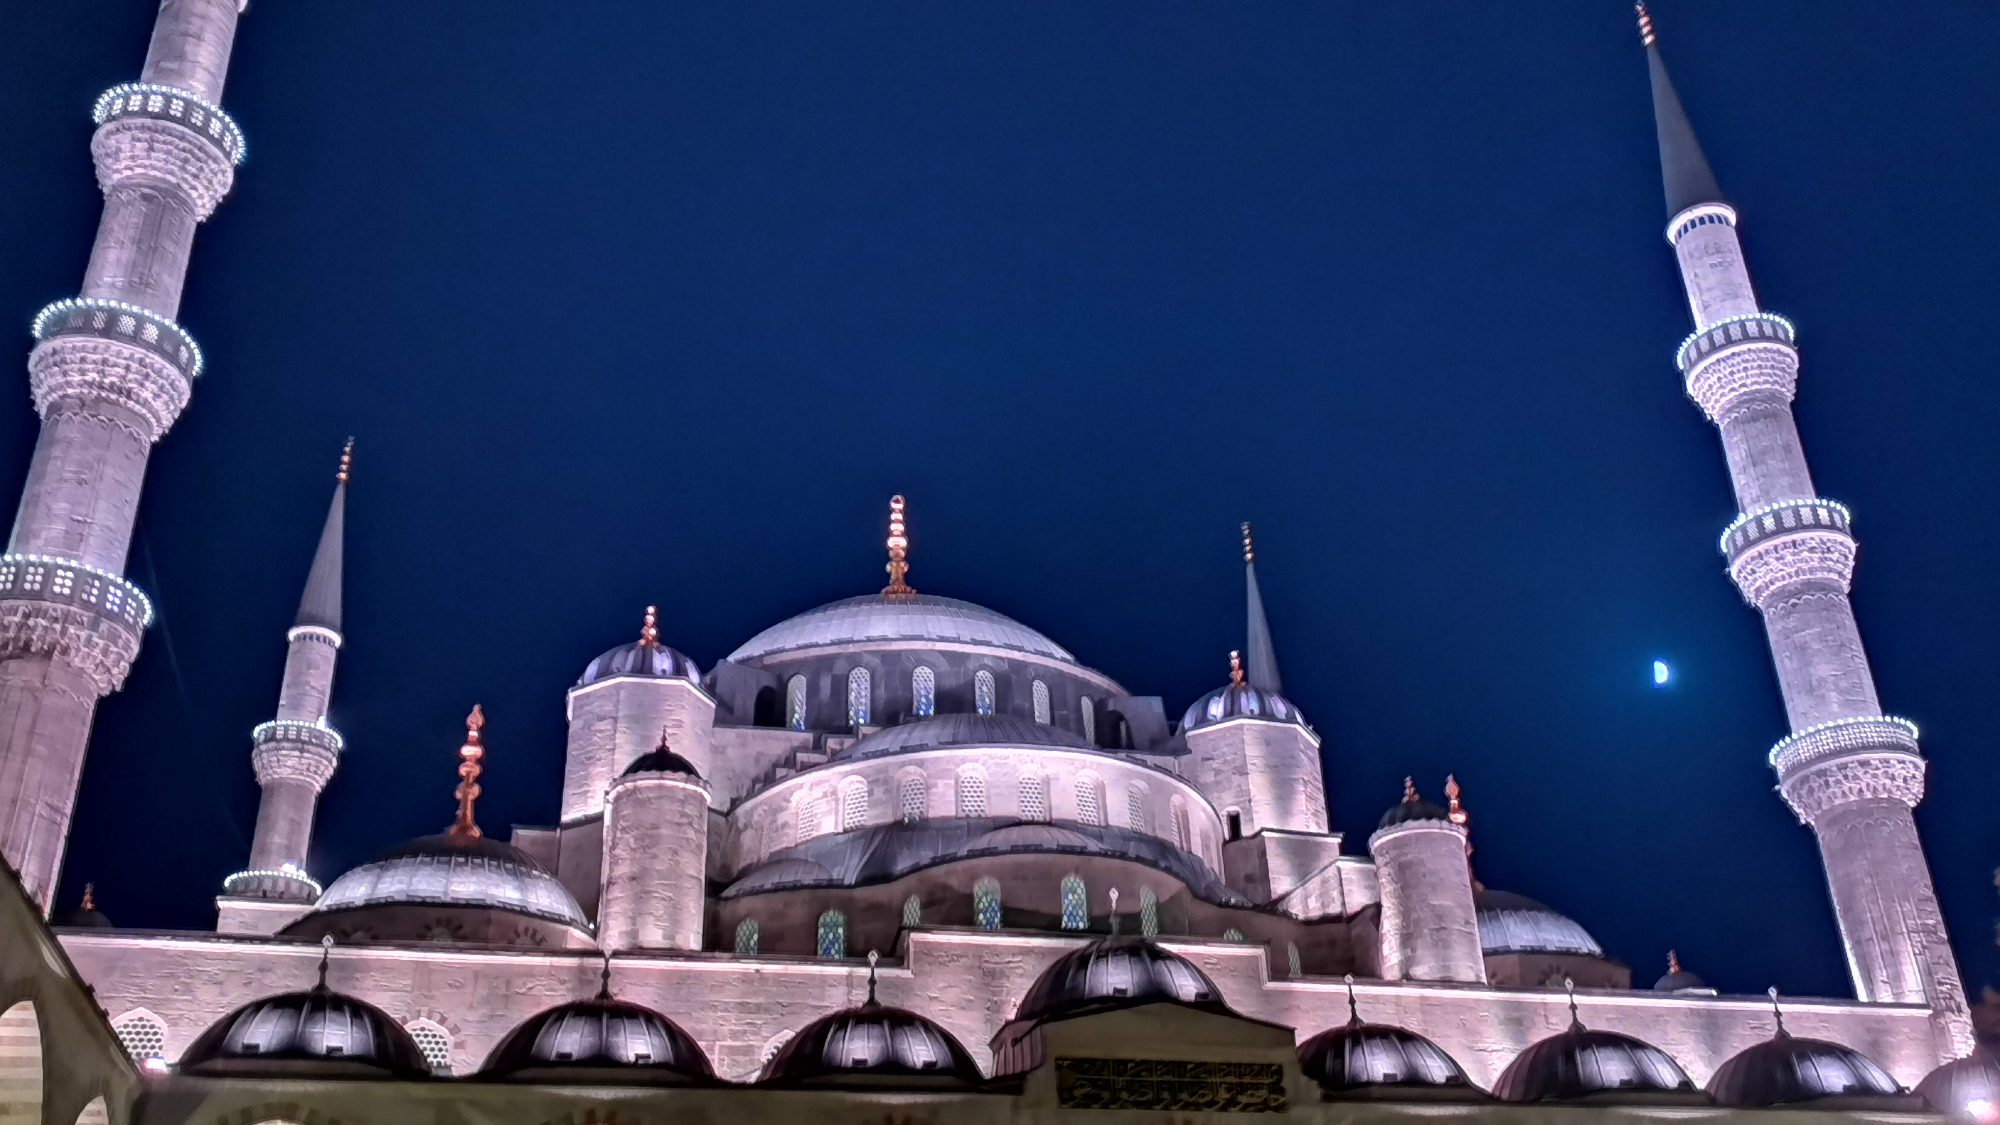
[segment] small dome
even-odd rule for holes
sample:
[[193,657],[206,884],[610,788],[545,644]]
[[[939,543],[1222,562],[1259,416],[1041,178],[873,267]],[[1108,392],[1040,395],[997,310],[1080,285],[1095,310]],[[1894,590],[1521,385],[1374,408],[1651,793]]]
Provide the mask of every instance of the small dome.
[[1481,890],[1475,892],[1476,917],[1483,953],[1489,956],[1510,953],[1550,953],[1603,957],[1604,950],[1583,927],[1571,919],[1532,899],[1503,891]]
[[1378,830],[1413,821],[1437,821],[1449,823],[1449,814],[1445,809],[1412,793],[1387,811],[1378,823]]
[[1298,1053],[1303,1072],[1328,1091],[1341,1091],[1373,1086],[1471,1087],[1461,1067],[1444,1051],[1428,1039],[1400,1028],[1355,1021],[1317,1034],[1300,1045]]
[[[601,996],[556,1006],[535,1015],[507,1035],[491,1053],[480,1070],[483,1075],[510,1076],[553,1070],[591,1070],[589,1075],[563,1075],[596,1082],[606,1069],[621,1068],[638,1075],[711,1078],[712,1067],[694,1040],[663,1015],[642,1006]],[[536,1073],[537,1079],[553,1079],[558,1076]]]
[[700,672],[694,662],[678,651],[653,641],[639,640],[609,650],[590,662],[577,682],[578,688],[617,676],[637,676],[659,678],[678,678],[700,685]]
[[907,1010],[883,1006],[872,1000],[859,1007],[841,1011],[814,1021],[789,1040],[764,1069],[758,1081],[769,1083],[807,1083],[850,1076],[951,1084],[976,1084],[984,1081],[981,1071],[966,1049],[947,1031],[925,1018]]
[[403,903],[495,908],[588,929],[589,921],[569,891],[535,859],[509,844],[487,838],[449,832],[420,838],[390,850],[338,877],[325,891],[308,916],[355,907]]
[[1663,975],[1652,985],[1652,990],[1658,992],[1681,992],[1685,991],[1708,992],[1712,991],[1697,974],[1683,969]]
[[1977,1047],[1970,1056],[1948,1062],[1936,1068],[1920,1081],[1915,1090],[1936,1112],[1961,1121],[1992,1122],[2000,1108],[2000,1062],[1984,1047]]
[[1880,1065],[1852,1048],[1821,1040],[1794,1037],[1781,1031],[1774,1038],[1745,1049],[1724,1062],[1710,1079],[1708,1091],[1718,1104],[1732,1107],[1771,1106],[1838,1097],[1882,1098],[1899,1096],[1904,1092]]
[[1569,1030],[1529,1046],[1504,1070],[1491,1089],[1495,1098],[1516,1102],[1578,1099],[1606,1093],[1695,1093],[1695,1086],[1679,1066],[1664,1052],[1637,1039],[1613,1032],[1589,1029],[1574,1023]]
[[673,773],[699,778],[699,774],[695,767],[683,757],[666,746],[662,745],[634,760],[620,775],[626,777],[647,773]]
[[1163,1001],[1222,1006],[1220,991],[1193,963],[1143,937],[1115,936],[1101,939],[1064,955],[1041,974],[1022,999],[1013,1019],[1028,1020]]
[[1277,692],[1257,688],[1245,683],[1226,685],[1210,692],[1195,701],[1184,714],[1182,727],[1189,731],[1237,718],[1255,718],[1304,726],[1308,725],[1299,709]]
[[856,760],[945,747],[962,746],[1048,747],[1094,751],[1093,744],[1078,734],[1022,716],[954,713],[932,717],[889,727],[862,738],[837,753],[834,760]]
[[414,1078],[430,1074],[426,1060],[407,1032],[385,1013],[364,1001],[331,991],[322,984],[308,991],[287,993],[252,1002],[227,1015],[204,1031],[181,1057],[180,1070],[195,1075],[246,1075],[279,1071],[297,1075]]

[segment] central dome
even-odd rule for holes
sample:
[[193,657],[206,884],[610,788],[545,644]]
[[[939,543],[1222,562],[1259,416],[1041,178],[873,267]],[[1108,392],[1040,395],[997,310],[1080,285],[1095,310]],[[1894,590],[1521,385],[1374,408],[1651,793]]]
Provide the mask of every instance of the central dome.
[[969,602],[925,594],[890,595],[876,594],[835,601],[798,615],[762,631],[728,656],[729,662],[742,663],[798,650],[870,642],[921,641],[958,644],[1018,651],[1074,664],[1074,656],[1045,636],[1001,614]]

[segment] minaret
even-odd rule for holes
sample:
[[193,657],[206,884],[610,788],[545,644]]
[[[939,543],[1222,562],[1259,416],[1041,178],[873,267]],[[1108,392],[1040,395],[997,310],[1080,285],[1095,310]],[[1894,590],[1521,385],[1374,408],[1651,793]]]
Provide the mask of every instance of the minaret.
[[45,911],[57,882],[96,701],[121,686],[152,614],[147,598],[122,577],[149,451],[184,408],[203,360],[192,338],[175,321],[195,229],[228,191],[245,145],[237,127],[218,105],[242,0],[162,0],[140,82],[114,87],[96,101],[91,151],[106,204],[79,295],[46,308],[32,322],[37,344],[29,359],[30,391],[43,421],[7,552],[0,560],[0,852]]
[[343,451],[329,509],[293,627],[287,632],[288,650],[276,717],[253,728],[252,762],[262,795],[248,869],[227,878],[219,905],[218,930],[236,933],[273,933],[310,905],[322,890],[304,871],[318,798],[336,768],[343,746],[342,737],[325,722],[340,645],[345,497],[350,475],[353,443],[350,439]]
[[1250,523],[1241,524],[1246,572],[1247,611],[1247,680],[1252,686],[1264,691],[1282,693],[1282,683],[1278,671],[1274,648],[1254,565],[1255,555]]
[[1966,1000],[1911,813],[1923,794],[1925,764],[1911,722],[1883,715],[1848,596],[1856,549],[1848,509],[1815,493],[1791,410],[1799,361],[1792,324],[1759,308],[1738,241],[1736,211],[1722,196],[1665,70],[1644,5],[1637,10],[1648,59],[1669,219],[1665,233],[1677,256],[1696,330],[1677,356],[1687,392],[1719,430],[1741,514],[1722,535],[1721,548],[1736,586],[1764,620],[1792,732],[1769,752],[1784,800],[1817,835],[1856,992],[1861,1000],[1930,1005],[1947,1052],[1962,1056],[1974,1047]]

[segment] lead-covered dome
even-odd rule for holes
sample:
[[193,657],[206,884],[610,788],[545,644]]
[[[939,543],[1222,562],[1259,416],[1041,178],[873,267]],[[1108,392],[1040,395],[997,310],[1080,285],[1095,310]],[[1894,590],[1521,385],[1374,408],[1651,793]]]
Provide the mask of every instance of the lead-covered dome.
[[481,836],[449,832],[415,840],[386,852],[338,877],[326,890],[306,917],[352,908],[406,903],[495,908],[588,930],[590,922],[570,892],[536,860],[509,844]]
[[1022,1000],[1013,1019],[1023,1021],[1165,1001],[1222,1007],[1221,993],[1195,964],[1144,937],[1115,936],[1101,939],[1065,954],[1040,975]]
[[1986,1047],[1976,1047],[1969,1056],[1944,1063],[1920,1081],[1914,1090],[1934,1111],[1959,1121],[1991,1122],[2000,1106],[2000,1063]]
[[835,754],[835,760],[854,760],[953,746],[1044,747],[1087,751],[1096,749],[1087,738],[1054,725],[1019,716],[1002,714],[953,713],[931,717],[886,728],[858,740]]
[[648,1080],[707,1079],[714,1073],[696,1042],[668,1018],[648,1008],[601,995],[596,998],[568,1003],[540,1012],[509,1033],[491,1053],[481,1069],[481,1075],[538,1080]]
[[240,1007],[205,1030],[182,1055],[179,1070],[194,1075],[245,1076],[279,1073],[314,1077],[419,1078],[431,1073],[423,1054],[405,1030],[381,1010],[361,1000],[329,990],[323,982],[311,990],[271,996]]
[[1471,1091],[1471,1084],[1462,1069],[1446,1052],[1426,1038],[1401,1028],[1361,1022],[1357,1019],[1320,1033],[1301,1043],[1298,1052],[1302,1071],[1327,1091],[1338,1092],[1385,1086],[1451,1088]]
[[866,595],[826,604],[774,625],[756,635],[726,658],[733,663],[747,663],[792,651],[837,645],[903,641],[947,643],[1023,652],[1074,664],[1074,656],[1045,636],[1001,614],[969,602],[931,595],[911,593]]
[[1897,1098],[1904,1091],[1878,1063],[1852,1048],[1822,1040],[1793,1037],[1781,1029],[1774,1038],[1745,1049],[1722,1063],[1710,1080],[1707,1090],[1718,1104],[1737,1107],[1774,1106],[1832,1098]]
[[897,1082],[950,1085],[979,1084],[984,1078],[976,1062],[954,1036],[923,1016],[903,1009],[884,1006],[871,999],[860,1007],[844,1010],[814,1021],[789,1040],[765,1067],[758,1081],[775,1084],[822,1084],[852,1078],[866,1083]]
[[1254,687],[1246,683],[1232,683],[1212,691],[1196,700],[1184,713],[1183,728],[1190,731],[1238,718],[1254,718],[1306,726],[1306,721],[1297,707],[1277,692]]
[[1577,922],[1532,899],[1513,893],[1483,889],[1475,892],[1476,917],[1483,953],[1488,956],[1512,953],[1570,954],[1603,958],[1604,951],[1597,941]]
[[579,688],[616,676],[637,676],[659,678],[677,678],[700,684],[700,671],[691,659],[674,649],[660,644],[638,641],[619,646],[605,652],[590,662],[577,682]]
[[1690,1078],[1665,1052],[1635,1038],[1613,1032],[1586,1028],[1574,1022],[1569,1030],[1537,1042],[1522,1052],[1496,1080],[1491,1093],[1501,1100],[1519,1102],[1578,1099],[1607,1094],[1692,1095],[1698,1094]]

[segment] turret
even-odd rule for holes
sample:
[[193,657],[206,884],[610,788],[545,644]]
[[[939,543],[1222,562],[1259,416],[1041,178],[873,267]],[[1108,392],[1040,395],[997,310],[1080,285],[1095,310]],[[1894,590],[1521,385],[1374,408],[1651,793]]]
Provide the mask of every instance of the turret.
[[1386,813],[1368,843],[1376,864],[1380,896],[1379,935],[1379,975],[1386,980],[1486,982],[1486,973],[1468,858],[1466,829],[1445,809],[1420,798],[1411,779],[1406,779],[1404,799]]
[[599,944],[605,951],[631,949],[701,950],[706,899],[706,854],[709,825],[709,787],[686,758],[673,751],[664,732],[657,748],[632,762],[610,787],[605,808],[602,863],[603,879],[598,926]]
[[288,649],[276,717],[254,728],[252,762],[262,794],[248,868],[228,878],[218,902],[219,932],[271,934],[308,909],[322,889],[305,871],[318,797],[334,772],[345,743],[326,720],[338,653],[344,639],[341,632],[345,497],[351,469],[353,442],[351,438],[342,454],[335,487],[293,627],[287,633]]
[[703,777],[712,772],[710,759],[715,702],[700,686],[700,672],[692,660],[659,642],[656,607],[648,605],[638,640],[606,652],[591,662],[567,697],[569,726],[561,816],[564,825],[601,814],[609,785],[634,761],[654,748],[662,729]]
[[1687,392],[1719,431],[1740,514],[1722,534],[1720,548],[1737,588],[1763,618],[1792,732],[1768,754],[1785,801],[1817,835],[1857,996],[1864,1001],[1929,1005],[1943,1043],[1960,1056],[1974,1047],[1969,1011],[1912,815],[1924,792],[1925,767],[1913,723],[1883,714],[1849,597],[1857,545],[1848,508],[1815,492],[1791,409],[1800,364],[1793,324],[1760,308],[1745,265],[1734,208],[1724,199],[1664,67],[1650,18],[1640,5],[1640,34],[1647,53],[1668,214],[1666,237],[1675,250],[1695,329],[1676,356]]
[[42,423],[9,544],[0,559],[0,854],[19,874],[26,890],[46,911],[59,874],[96,702],[122,685],[152,614],[146,597],[122,577],[150,450],[185,407],[203,359],[190,334],[175,321],[195,231],[230,188],[245,145],[238,127],[218,105],[242,0],[162,0],[140,82],[112,87],[96,101],[91,151],[106,204],[78,297],[51,304],[33,320],[34,349],[29,358],[30,389]]

